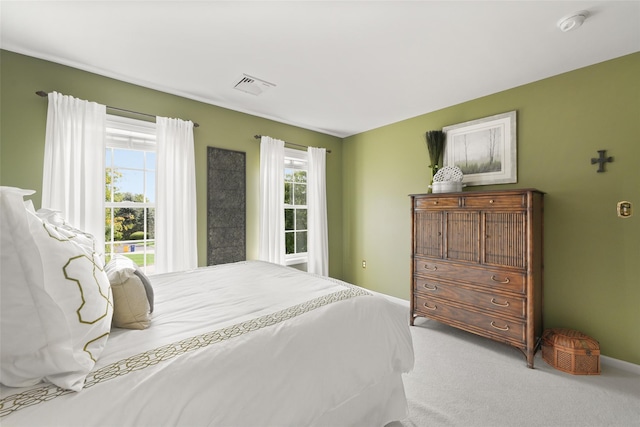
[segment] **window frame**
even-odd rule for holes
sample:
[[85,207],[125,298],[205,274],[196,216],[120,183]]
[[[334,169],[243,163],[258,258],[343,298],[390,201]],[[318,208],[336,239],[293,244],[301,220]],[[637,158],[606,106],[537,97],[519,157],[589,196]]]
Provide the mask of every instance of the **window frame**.
[[[106,124],[105,157],[104,171],[106,176],[107,167],[113,168],[113,156],[111,160],[111,164],[108,164],[108,152],[117,149],[157,153],[156,141],[156,123],[118,116],[108,114]],[[105,233],[106,231],[106,220],[110,219],[113,224],[114,211],[119,208],[143,209],[144,215],[143,223],[145,236],[142,240],[114,240],[114,230],[112,226],[109,239],[105,234],[105,259],[110,259],[116,254],[127,256],[130,252],[119,252],[115,250],[117,244],[128,245],[142,242],[144,247],[142,265],[137,265],[143,272],[150,274],[154,271],[155,259],[153,264],[147,264],[148,248],[149,242],[155,246],[155,230],[153,230],[153,238],[146,238],[149,234],[147,213],[151,209],[156,210],[156,202],[143,202],[125,201],[119,202],[107,201],[105,196],[104,204],[105,220]],[[154,182],[157,171],[157,163],[152,169],[148,168],[146,153],[143,159],[143,168],[122,168],[126,170],[143,172],[143,195],[148,196],[147,176],[149,172],[153,172]],[[112,135],[123,137],[119,142]],[[110,218],[106,217],[108,209],[111,214]],[[154,201],[157,194],[153,194]]]
[[[284,148],[284,170],[286,175],[286,169],[304,170],[307,174],[308,179],[308,156],[306,151],[304,151],[288,148]],[[285,239],[285,248],[286,246],[286,233],[295,233],[299,231],[305,231],[307,238],[307,252],[298,252],[291,254],[286,254],[286,248],[285,251],[285,264],[289,266],[292,265],[304,264],[308,262],[308,221],[306,230],[297,230],[296,227],[295,215],[294,218],[294,231],[286,231],[286,224],[283,223],[283,228],[282,232]],[[283,216],[286,209],[305,209],[308,216],[308,190],[307,193],[307,199],[305,205],[288,204],[287,205],[283,199]],[[308,186],[308,181],[304,183]],[[301,164],[295,165],[296,162]]]

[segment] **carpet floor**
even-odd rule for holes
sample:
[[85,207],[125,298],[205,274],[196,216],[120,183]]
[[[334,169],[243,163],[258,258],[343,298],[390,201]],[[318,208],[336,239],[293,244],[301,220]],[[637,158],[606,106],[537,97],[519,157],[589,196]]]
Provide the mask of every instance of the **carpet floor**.
[[567,426],[592,427],[629,427],[640,426],[640,371],[636,365],[601,361],[601,375],[573,375],[554,369],[541,358],[541,350],[537,352],[533,369],[528,369],[524,355],[517,349],[427,319],[417,318],[412,330],[416,361],[413,371],[403,376],[409,407],[409,418],[391,423],[385,427],[421,427],[444,426],[487,427],[563,427]]

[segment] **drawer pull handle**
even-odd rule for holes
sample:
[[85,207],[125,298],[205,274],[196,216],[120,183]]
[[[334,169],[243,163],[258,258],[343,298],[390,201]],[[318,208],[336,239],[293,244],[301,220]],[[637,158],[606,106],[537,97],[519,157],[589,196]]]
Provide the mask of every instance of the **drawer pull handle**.
[[491,301],[491,303],[497,306],[504,307],[509,307],[509,301],[506,301],[503,305],[502,303],[498,303],[495,299],[496,298],[492,298]]
[[435,205],[439,204],[438,203],[437,199],[436,201],[433,201],[434,206]]
[[494,328],[503,331],[507,331],[509,330],[509,326],[507,325],[504,326],[506,327],[502,327],[496,326],[494,321],[492,321],[490,325]]
[[488,202],[491,204],[495,203],[494,202],[494,200],[492,199]]
[[430,268],[428,264],[425,264],[424,267],[424,269],[432,271],[437,271],[437,266],[435,266],[431,268]]
[[428,309],[431,310],[436,310],[437,308],[437,306],[435,305],[432,307],[430,307],[427,303],[423,303],[423,306]]
[[427,290],[431,291],[435,291],[439,288],[435,285],[433,287],[429,287],[428,284],[423,284],[423,287]]
[[506,284],[510,283],[510,279],[508,277],[504,280],[503,281],[496,279],[496,277],[497,276],[493,275],[491,276],[491,280],[499,283]]

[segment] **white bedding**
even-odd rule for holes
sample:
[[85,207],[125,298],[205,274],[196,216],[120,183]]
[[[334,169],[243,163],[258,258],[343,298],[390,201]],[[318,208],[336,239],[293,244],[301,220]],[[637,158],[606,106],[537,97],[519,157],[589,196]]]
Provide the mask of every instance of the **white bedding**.
[[249,261],[197,269],[192,271],[151,276],[155,297],[155,308],[150,328],[145,330],[113,329],[103,352],[80,392],[68,392],[46,384],[22,389],[1,387],[0,424],[15,426],[206,426],[380,426],[406,416],[406,403],[400,376],[413,367],[413,351],[406,309],[352,285],[260,261]]

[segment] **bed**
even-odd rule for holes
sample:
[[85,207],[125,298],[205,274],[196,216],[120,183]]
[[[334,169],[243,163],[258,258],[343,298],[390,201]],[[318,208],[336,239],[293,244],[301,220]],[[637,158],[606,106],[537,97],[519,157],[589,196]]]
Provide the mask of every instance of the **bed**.
[[[110,326],[108,338],[79,386],[61,387],[46,381],[20,387],[2,385],[0,392],[0,424],[14,426],[158,426],[380,426],[405,417],[407,408],[401,376],[413,367],[413,351],[406,309],[377,294],[338,280],[309,274],[295,269],[259,261],[246,261],[148,277],[153,293],[152,311],[145,329],[126,329]],[[3,274],[3,305],[7,277]]]

